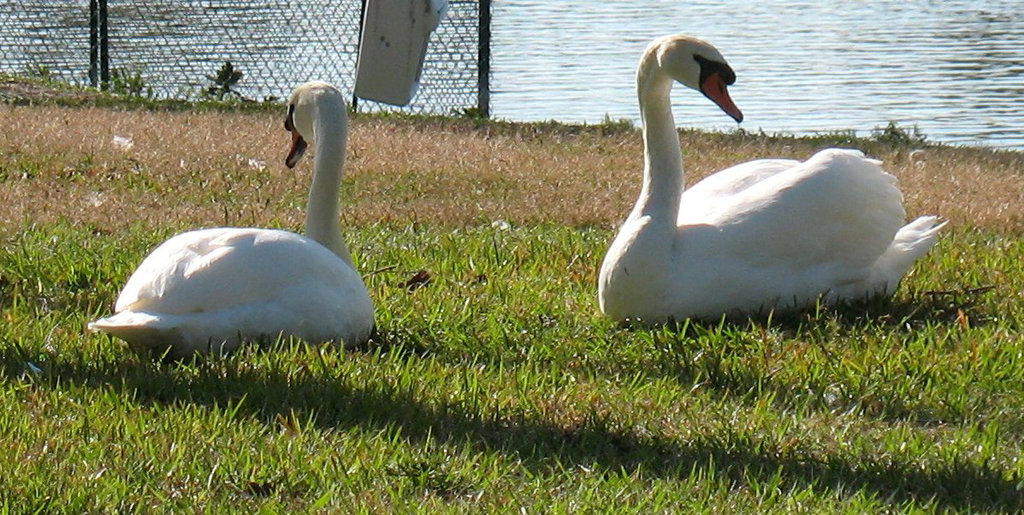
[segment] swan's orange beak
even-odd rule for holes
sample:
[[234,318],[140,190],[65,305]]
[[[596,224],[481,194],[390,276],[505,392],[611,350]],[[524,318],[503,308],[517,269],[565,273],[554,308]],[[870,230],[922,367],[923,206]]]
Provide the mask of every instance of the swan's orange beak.
[[292,139],[292,143],[289,151],[286,157],[285,163],[288,168],[293,168],[302,156],[305,150],[307,145],[295,127],[293,118],[295,109],[294,105],[289,105],[288,112],[284,124],[285,129],[291,133]]
[[297,130],[291,130],[292,140],[291,146],[286,158],[285,163],[288,168],[292,168],[296,165],[306,149],[307,145],[303,138],[299,134]]
[[719,73],[711,73],[701,84],[700,90],[704,95],[710,99],[737,122],[743,122],[743,114],[734,103],[728,93],[727,85],[721,77]]

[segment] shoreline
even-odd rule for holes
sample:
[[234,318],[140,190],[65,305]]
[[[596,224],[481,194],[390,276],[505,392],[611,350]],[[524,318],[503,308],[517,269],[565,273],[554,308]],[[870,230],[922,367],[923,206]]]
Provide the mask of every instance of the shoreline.
[[[226,101],[209,99],[161,99],[111,93],[39,78],[30,78],[0,74],[0,104],[19,106],[91,107],[133,110],[241,113],[273,113],[284,109],[284,98],[277,101],[257,101],[233,98]],[[986,146],[982,144],[958,144],[931,140],[915,126],[906,127],[891,122],[886,126],[821,131],[814,134],[798,134],[787,132],[766,132],[762,130],[746,130],[741,126],[731,131],[706,130],[683,126],[678,127],[682,134],[692,133],[743,141],[753,138],[846,146],[871,146],[877,143],[886,143],[892,146],[939,147],[1000,153],[1024,154],[1024,149]],[[480,130],[522,133],[550,132],[556,134],[572,134],[582,132],[596,132],[604,135],[640,130],[630,119],[607,119],[599,123],[562,122],[557,120],[535,121],[518,121],[495,118],[480,118],[471,111],[451,115],[419,114],[400,111],[352,112],[352,121],[381,119],[401,121],[418,125],[434,126],[439,124]],[[870,137],[857,134],[866,130],[871,133]]]
[[[10,130],[0,135],[0,200],[6,206],[0,218],[9,227],[28,221],[43,223],[64,219],[105,227],[124,227],[134,222],[191,227],[225,223],[298,227],[308,185],[308,165],[289,171],[282,165],[288,142],[281,104],[208,103],[168,105],[73,88],[81,97],[30,81],[24,88],[37,87],[21,104],[7,102],[5,109]],[[426,223],[458,228],[501,220],[515,225],[552,223],[580,227],[617,227],[637,197],[644,163],[640,131],[628,123],[612,121],[596,125],[498,121],[467,117],[390,114],[354,114],[351,123],[342,212],[347,224]],[[1024,235],[1024,152],[936,144],[914,133],[892,125],[868,139],[841,132],[810,137],[746,132],[710,132],[680,128],[688,184],[734,164],[760,158],[805,159],[825,147],[857,148],[879,161],[901,182],[908,218],[935,213],[951,221],[951,227],[976,228],[1006,235]]]

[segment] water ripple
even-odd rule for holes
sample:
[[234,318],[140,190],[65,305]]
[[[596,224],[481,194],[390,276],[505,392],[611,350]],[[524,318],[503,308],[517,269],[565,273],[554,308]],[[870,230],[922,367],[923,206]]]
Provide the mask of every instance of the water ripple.
[[[732,96],[746,114],[745,129],[806,134],[852,129],[863,135],[894,120],[901,125],[917,125],[931,140],[1024,149],[1024,24],[1018,0],[975,1],[871,0],[860,2],[814,1],[757,2],[748,0],[679,2],[675,0],[580,0],[574,3],[531,0],[495,0],[493,8],[493,110],[496,117],[520,120],[555,120],[595,123],[607,118],[638,120],[633,76],[638,55],[650,40],[660,35],[684,32],[712,41],[726,55],[739,77]],[[680,125],[714,129],[734,127],[724,115],[699,95],[676,95],[675,109]]]

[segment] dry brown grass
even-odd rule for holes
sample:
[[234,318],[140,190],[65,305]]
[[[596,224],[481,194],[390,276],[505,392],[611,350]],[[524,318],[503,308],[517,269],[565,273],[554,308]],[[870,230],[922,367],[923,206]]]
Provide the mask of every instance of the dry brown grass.
[[[228,224],[301,227],[311,162],[307,160],[293,172],[282,165],[288,142],[280,114],[166,112],[85,107],[76,108],[0,106],[5,129],[0,135],[0,216],[7,231],[27,222],[71,219],[101,230],[117,230],[136,222],[180,228]],[[614,131],[603,135],[601,128],[577,128],[359,118],[351,124],[343,216],[349,225],[384,221],[402,224],[416,221],[458,226],[502,219],[513,222],[613,226],[625,216],[638,191],[642,164],[641,142],[637,131]],[[900,179],[909,215],[939,213],[958,226],[970,226],[1016,234],[1024,231],[1024,153],[933,146],[923,150],[873,143],[866,149]],[[800,139],[684,132],[682,141],[690,181],[737,162],[762,157],[805,158],[826,143]],[[114,143],[114,136],[131,137],[134,146],[127,150]]]

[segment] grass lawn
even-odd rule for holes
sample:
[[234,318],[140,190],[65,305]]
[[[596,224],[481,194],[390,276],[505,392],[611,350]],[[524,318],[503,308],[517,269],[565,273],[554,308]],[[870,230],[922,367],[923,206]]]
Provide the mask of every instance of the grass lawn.
[[740,323],[690,323],[652,329],[618,326],[601,318],[596,301],[596,274],[604,251],[638,191],[643,157],[638,133],[619,124],[585,127],[357,117],[353,123],[343,196],[345,235],[376,303],[377,335],[363,348],[336,349],[285,342],[271,351],[249,348],[230,356],[168,364],[132,354],[122,342],[85,330],[87,321],[108,313],[128,275],[152,247],[182,229],[228,224],[301,229],[311,160],[290,172],[282,164],[288,141],[280,113],[0,105],[8,129],[0,133],[0,446],[0,506],[12,513],[167,511],[258,512],[737,512],[1024,511],[1024,240],[1024,154],[932,146],[896,138],[853,141],[841,134],[802,139],[766,135],[682,133],[687,167],[694,179],[733,162],[767,156],[804,158],[825,145],[859,145],[901,179],[910,216],[937,213],[951,220],[937,247],[914,267],[893,299]]

